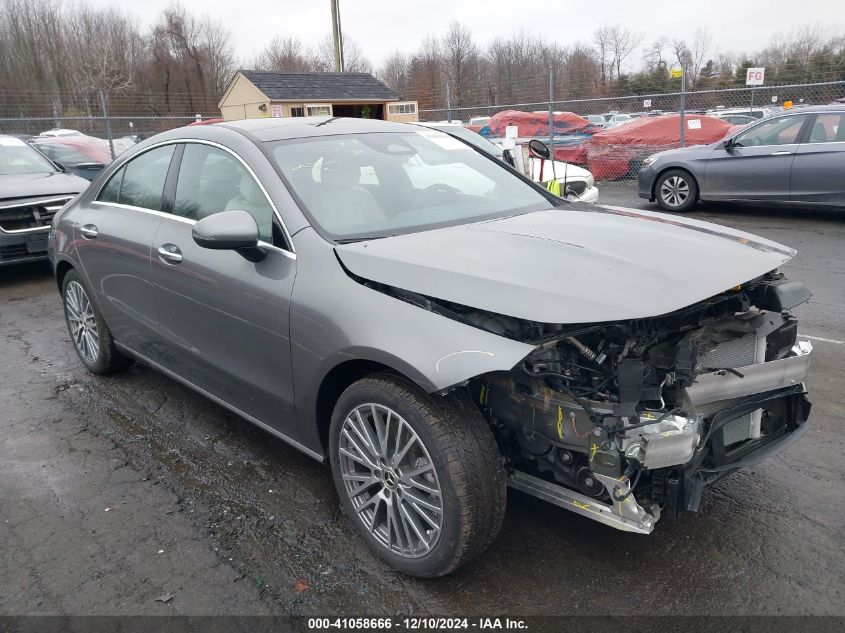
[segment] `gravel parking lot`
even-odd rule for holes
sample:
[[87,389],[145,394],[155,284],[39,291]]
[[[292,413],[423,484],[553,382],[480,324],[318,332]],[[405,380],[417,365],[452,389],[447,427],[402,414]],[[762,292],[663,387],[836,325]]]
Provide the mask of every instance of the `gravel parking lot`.
[[[782,455],[725,479],[705,493],[702,512],[660,523],[651,537],[622,533],[516,492],[509,492],[509,508],[501,536],[481,559],[448,578],[422,582],[395,573],[371,555],[341,514],[328,469],[160,374],[140,365],[121,375],[101,379],[85,373],[70,344],[56,287],[47,264],[0,269],[0,406],[0,544],[0,614],[394,614],[398,613],[559,614],[842,614],[845,583],[842,426],[845,415],[845,248],[845,213],[706,204],[692,216],[756,233],[798,248],[799,254],[785,269],[789,277],[805,281],[814,291],[813,300],[796,311],[816,350],[809,385],[814,406],[808,435]],[[653,208],[635,197],[630,186],[602,187],[601,202]]]

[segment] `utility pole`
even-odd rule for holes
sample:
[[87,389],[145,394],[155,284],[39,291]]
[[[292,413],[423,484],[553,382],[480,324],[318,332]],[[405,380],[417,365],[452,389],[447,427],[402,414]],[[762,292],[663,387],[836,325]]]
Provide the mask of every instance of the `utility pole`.
[[[553,69],[551,64],[548,69],[549,73],[549,149],[551,153],[551,158],[553,179],[557,181],[556,173],[554,151],[554,126],[553,103]],[[566,178],[564,178],[564,193],[563,197],[565,197]]]
[[685,118],[686,96],[686,65],[682,63],[681,66],[681,82],[680,105],[680,147],[685,147]]
[[446,94],[447,116],[447,122],[452,123],[451,102],[451,97],[449,80],[447,78],[446,87]]
[[334,50],[335,68],[337,72],[344,72],[343,45],[339,4],[339,0],[330,0],[332,17],[332,35]]

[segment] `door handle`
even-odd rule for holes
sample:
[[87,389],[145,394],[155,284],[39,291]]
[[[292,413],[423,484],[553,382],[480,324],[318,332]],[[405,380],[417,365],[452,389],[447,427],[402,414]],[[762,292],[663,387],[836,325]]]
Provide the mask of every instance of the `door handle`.
[[79,228],[81,234],[87,239],[95,239],[98,235],[98,230],[96,226],[92,224],[86,224]]
[[793,153],[790,151],[775,151],[777,152],[772,152],[771,156],[772,155],[774,156],[785,155],[790,155]]
[[170,264],[177,264],[181,262],[183,258],[180,249],[175,244],[164,244],[158,248],[159,258],[164,262]]

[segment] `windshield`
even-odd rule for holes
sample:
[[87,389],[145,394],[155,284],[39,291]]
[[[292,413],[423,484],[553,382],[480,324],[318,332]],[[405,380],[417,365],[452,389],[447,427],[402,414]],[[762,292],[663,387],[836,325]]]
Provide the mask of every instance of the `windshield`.
[[73,166],[96,163],[93,159],[85,155],[78,149],[72,146],[55,143],[50,143],[36,142],[37,147],[48,157],[61,163],[66,166]]
[[481,135],[469,129],[459,126],[427,126],[458,138],[480,150],[497,158],[501,159],[503,155],[503,149],[499,147]]
[[348,241],[388,236],[444,226],[467,223],[549,208],[554,204],[540,192],[501,163],[486,157],[459,140],[434,129],[408,132],[359,134],[316,137],[277,142],[270,145],[273,156],[289,184],[314,222],[335,240]]
[[39,173],[51,173],[56,171],[56,167],[38,152],[21,140],[13,137],[1,137],[0,142],[0,175]]

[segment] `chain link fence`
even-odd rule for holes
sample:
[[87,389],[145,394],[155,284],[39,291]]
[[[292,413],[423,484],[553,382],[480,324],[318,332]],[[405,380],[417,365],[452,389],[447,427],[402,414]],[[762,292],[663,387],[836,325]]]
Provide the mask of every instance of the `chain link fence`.
[[[588,119],[592,125],[586,129],[568,133],[556,126],[553,144],[557,158],[589,169],[597,181],[633,183],[644,158],[655,152],[678,147],[714,142],[765,116],[784,110],[784,104],[791,102],[792,111],[799,111],[803,106],[828,104],[845,99],[845,81],[830,82],[764,86],[759,87],[616,96],[547,102],[516,103],[423,109],[419,111],[421,121],[458,121],[466,125],[475,124],[473,128],[494,141],[501,137],[502,127],[491,125],[487,118],[502,112],[514,110],[529,113],[573,113]],[[537,137],[548,144],[550,138],[546,135]]]
[[64,145],[70,150],[80,153],[80,160],[85,156],[95,162],[101,162],[104,151],[106,159],[115,157],[134,143],[159,133],[208,119],[199,115],[194,116],[113,116],[109,117],[95,116],[43,117],[0,117],[0,134],[16,136],[36,144],[52,144],[56,146]]
[[[502,125],[492,132],[487,118],[505,111],[537,113],[537,120],[543,120],[543,112],[573,113],[589,119],[591,126],[571,132],[556,126],[553,144],[556,158],[589,169],[597,181],[627,183],[634,182],[644,158],[655,152],[676,147],[714,142],[750,123],[783,109],[785,102],[791,101],[794,111],[808,105],[826,104],[845,99],[845,81],[826,82],[696,91],[614,96],[547,102],[530,102],[423,109],[419,111],[421,121],[450,120],[477,124],[474,128],[494,140],[504,136]],[[65,144],[90,154],[93,162],[107,162],[137,141],[165,131],[214,117],[209,107],[194,116],[174,116],[126,115],[121,103],[120,116],[110,116],[106,105],[115,101],[102,98],[100,105],[105,116],[44,116],[38,107],[29,108],[25,99],[16,100],[16,111],[25,114],[38,112],[39,116],[11,116],[7,108],[0,116],[0,134],[12,134],[39,143]],[[73,130],[84,136],[86,141],[44,139],[43,134],[52,130]],[[549,143],[547,123],[544,134],[535,136]]]

